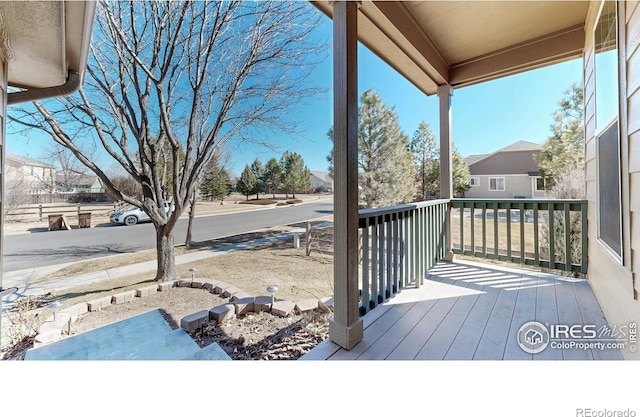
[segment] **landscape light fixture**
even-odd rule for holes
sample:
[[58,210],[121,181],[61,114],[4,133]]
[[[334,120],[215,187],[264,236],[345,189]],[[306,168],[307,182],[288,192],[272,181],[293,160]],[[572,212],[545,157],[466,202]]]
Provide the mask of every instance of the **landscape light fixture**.
[[53,310],[53,320],[55,323],[56,319],[56,316],[57,310],[62,304],[61,302],[57,301],[50,303],[47,307]]
[[195,267],[192,267],[188,270],[191,274],[191,281],[193,284],[194,276],[194,275],[197,270]]
[[275,294],[278,290],[280,288],[276,285],[271,285],[266,288],[266,291],[270,293],[272,298],[272,304],[274,303],[275,299]]

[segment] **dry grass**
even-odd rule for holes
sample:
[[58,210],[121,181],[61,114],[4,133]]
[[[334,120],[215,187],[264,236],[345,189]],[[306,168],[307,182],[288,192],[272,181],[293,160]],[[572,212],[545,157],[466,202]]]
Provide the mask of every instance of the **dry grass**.
[[[74,276],[94,272],[102,271],[148,261],[155,261],[157,258],[156,248],[129,254],[121,254],[77,262],[60,269],[53,273],[39,279],[37,282],[47,281],[53,279]],[[281,226],[224,238],[201,242],[194,243],[190,249],[183,246],[179,246],[175,247],[174,252],[175,256],[205,250],[209,250],[236,243],[247,242],[256,239],[268,236],[272,236],[280,233],[292,230],[293,227],[285,226]]]
[[[512,223],[510,224],[505,221],[497,221],[498,237],[498,249],[502,251],[507,251],[507,231],[510,225],[511,243],[511,250],[515,253],[520,253],[520,240],[521,232],[519,223]],[[534,225],[531,223],[524,223],[524,243],[525,251],[529,253],[534,253]],[[492,218],[485,221],[486,229],[486,244],[488,253],[494,253],[494,235],[495,222]],[[460,218],[457,212],[452,212],[452,239],[455,244],[460,244]],[[482,220],[476,218],[474,221],[474,240],[477,251],[482,249]],[[472,243],[471,236],[471,218],[464,218],[464,241],[465,247],[470,248]]]
[[[196,279],[218,280],[231,284],[254,296],[267,295],[266,287],[273,284],[279,285],[276,297],[294,302],[304,299],[333,296],[333,259],[330,255],[314,253],[307,257],[303,248],[293,249],[290,242],[277,242],[267,246],[228,253],[185,265],[176,266],[180,277],[189,277],[188,268],[197,267]],[[61,308],[153,284],[155,270],[144,273],[102,281],[93,284],[76,287],[56,293],[56,299],[64,303]]]

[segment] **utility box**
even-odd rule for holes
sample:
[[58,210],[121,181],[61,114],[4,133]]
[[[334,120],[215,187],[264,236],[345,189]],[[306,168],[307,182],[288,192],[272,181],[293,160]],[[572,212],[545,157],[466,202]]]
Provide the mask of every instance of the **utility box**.
[[91,213],[80,213],[78,216],[79,228],[90,228],[91,226]]
[[299,249],[300,247],[300,235],[296,233],[296,234],[293,235],[293,246],[295,249]]
[[49,227],[49,231],[53,231],[62,230],[63,228],[63,215],[61,214],[49,214],[48,217]]

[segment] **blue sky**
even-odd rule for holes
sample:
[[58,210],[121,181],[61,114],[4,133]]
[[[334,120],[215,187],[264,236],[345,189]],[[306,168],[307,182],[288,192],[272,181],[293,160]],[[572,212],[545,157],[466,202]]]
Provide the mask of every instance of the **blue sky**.
[[[582,83],[582,60],[579,59],[486,83],[454,90],[452,101],[452,135],[454,143],[463,156],[492,152],[519,140],[543,143],[551,133],[552,114],[558,107],[558,102],[567,88],[573,83]],[[395,106],[399,121],[404,132],[411,137],[422,120],[428,122],[437,138],[439,130],[438,96],[426,96],[415,87],[367,49],[360,45],[358,82],[360,93],[370,88],[378,91],[387,106]],[[331,144],[326,134],[333,120],[331,99],[332,71],[332,61],[330,57],[315,70],[315,81],[318,86],[328,89],[327,93],[310,102],[306,108],[302,108],[297,116],[305,130],[299,138],[282,139],[280,145],[284,148],[300,153],[311,170],[327,170],[326,157],[331,150]],[[258,156],[263,162],[272,157],[278,158],[282,152],[243,146],[241,153],[234,158],[234,168],[238,173]],[[320,34],[331,37],[331,21],[327,18],[320,29]]]
[[[492,152],[519,140],[524,140],[541,143],[550,135],[553,112],[558,108],[558,102],[564,91],[573,83],[582,83],[582,63],[580,59],[478,85],[454,90],[452,101],[452,135],[454,143],[463,156]],[[301,133],[295,137],[273,136],[272,141],[277,147],[273,150],[254,145],[239,145],[232,149],[232,171],[238,176],[245,166],[258,158],[264,162],[273,157],[279,158],[285,150],[299,152],[311,170],[325,171],[327,167],[326,157],[332,148],[326,134],[332,123],[332,61],[331,56],[314,70],[313,81],[319,87],[324,88],[326,92],[308,100],[307,105],[300,108],[298,113],[290,116],[300,122]],[[437,138],[439,130],[437,96],[426,96],[415,87],[364,47],[359,47],[359,91],[363,92],[370,88],[378,91],[387,106],[395,106],[399,121],[404,132],[411,136],[422,120],[428,122]],[[43,137],[26,141],[23,136],[12,135],[10,130],[7,134],[7,152],[38,158],[43,158],[51,139]],[[331,20],[323,17],[323,22],[316,35],[331,38]]]

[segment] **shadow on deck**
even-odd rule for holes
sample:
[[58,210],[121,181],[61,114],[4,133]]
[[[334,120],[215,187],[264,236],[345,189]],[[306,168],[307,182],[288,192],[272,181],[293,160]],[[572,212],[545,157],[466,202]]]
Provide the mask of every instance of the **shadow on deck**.
[[[299,360],[604,360],[623,359],[620,349],[614,345],[624,340],[609,332],[620,328],[608,324],[587,280],[464,261],[456,261],[452,263],[440,262],[429,271],[424,284],[419,288],[409,286],[364,316],[364,339],[348,352],[327,339]],[[596,337],[578,339],[563,331],[575,326],[573,335],[589,337],[594,330]],[[538,323],[523,327],[530,322]]]

